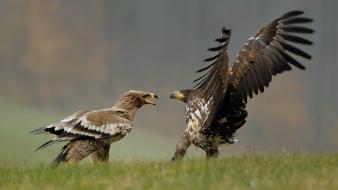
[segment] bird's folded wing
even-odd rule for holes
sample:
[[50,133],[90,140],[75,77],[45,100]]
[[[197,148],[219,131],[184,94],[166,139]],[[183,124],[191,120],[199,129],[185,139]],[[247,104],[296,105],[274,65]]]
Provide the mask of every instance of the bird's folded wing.
[[71,140],[77,138],[84,138],[88,137],[97,139],[110,137],[116,134],[120,134],[124,135],[129,132],[132,128],[132,122],[125,116],[129,114],[123,111],[107,110],[101,110],[97,111],[79,111],[71,115],[57,123],[41,128],[31,131],[35,134],[46,133],[51,133],[57,136],[52,141],[56,141]]
[[63,129],[63,133],[58,136],[60,138],[73,138],[76,136],[93,137],[97,139],[104,138],[118,134],[126,135],[132,128],[132,122],[124,117],[124,113],[119,111],[109,110],[103,110],[97,111],[89,112],[78,119],[75,125],[65,126]]

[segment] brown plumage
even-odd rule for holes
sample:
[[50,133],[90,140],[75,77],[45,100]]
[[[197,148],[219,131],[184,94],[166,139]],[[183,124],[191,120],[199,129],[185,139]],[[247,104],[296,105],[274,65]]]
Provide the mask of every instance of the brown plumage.
[[154,99],[158,97],[153,93],[132,90],[124,93],[113,107],[99,110],[85,111],[79,111],[58,122],[48,126],[36,129],[31,132],[34,134],[49,133],[57,136],[56,137],[40,146],[37,150],[48,146],[54,143],[64,141],[68,142],[63,148],[61,152],[53,162],[56,165],[63,163],[71,164],[80,162],[84,158],[91,154],[93,162],[107,162],[109,158],[109,154],[110,144],[121,139],[130,132],[133,126],[132,123],[134,116],[137,110],[146,104],[155,104]]
[[[237,55],[233,63],[229,64],[227,49],[229,42],[231,32],[223,27],[221,37],[215,40],[221,44],[217,47],[208,49],[211,51],[218,51],[217,55],[205,60],[207,62],[213,61],[211,64],[199,70],[198,73],[205,72],[203,75],[195,80],[197,83],[194,89],[187,89],[174,92],[170,97],[186,103],[186,117],[187,127],[181,140],[178,144],[173,159],[182,158],[191,143],[203,149],[206,153],[207,157],[216,157],[218,154],[218,145],[229,143],[231,144],[235,142],[233,138],[237,129],[244,125],[247,114],[245,108],[248,96],[251,98],[264,90],[272,80],[272,76],[292,69],[291,65],[303,70],[306,68],[288,53],[294,54],[306,59],[311,59],[311,56],[302,50],[290,44],[291,43],[306,45],[312,45],[312,42],[304,38],[303,35],[313,33],[313,30],[302,26],[304,24],[312,22],[311,18],[302,17],[303,11],[291,11],[274,20],[269,24],[265,26],[254,36],[249,39],[241,49]],[[302,37],[295,34],[302,34]]]

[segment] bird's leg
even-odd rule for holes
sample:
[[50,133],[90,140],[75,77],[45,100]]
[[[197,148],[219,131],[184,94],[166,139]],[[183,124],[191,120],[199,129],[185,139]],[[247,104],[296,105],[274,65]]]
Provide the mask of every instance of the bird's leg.
[[219,154],[219,152],[218,147],[214,147],[206,151],[206,158],[208,159],[213,158],[217,158]]
[[52,163],[53,166],[57,166],[60,164],[64,164],[71,165],[79,163],[82,160],[93,152],[98,149],[98,143],[94,141],[90,140],[74,140],[64,146],[61,152],[57,157]]
[[176,147],[176,150],[173,157],[172,156],[172,160],[179,160],[183,158],[187,150],[191,143],[189,140],[188,134],[186,133],[184,133],[184,134],[179,142]]
[[94,164],[99,163],[107,163],[109,159],[109,156],[110,144],[106,144],[104,145],[98,150],[92,153],[91,156],[92,161]]

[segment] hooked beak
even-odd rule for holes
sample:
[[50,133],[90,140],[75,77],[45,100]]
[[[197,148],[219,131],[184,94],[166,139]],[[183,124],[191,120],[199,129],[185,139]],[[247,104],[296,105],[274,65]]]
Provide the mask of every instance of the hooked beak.
[[174,93],[170,94],[169,98],[172,99],[176,99],[176,92],[172,92]]
[[169,97],[170,99],[174,99],[181,100],[185,97],[184,94],[179,91],[174,91]]
[[149,96],[144,100],[149,104],[156,105],[155,100],[156,99],[158,99],[158,96],[156,94],[152,93],[148,94],[151,96]]

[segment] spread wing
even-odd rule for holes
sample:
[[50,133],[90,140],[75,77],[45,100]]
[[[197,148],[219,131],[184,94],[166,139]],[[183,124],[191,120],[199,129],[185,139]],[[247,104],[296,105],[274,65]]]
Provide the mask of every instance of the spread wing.
[[115,135],[119,134],[124,135],[128,133],[132,128],[132,122],[124,117],[128,114],[122,111],[106,110],[99,110],[101,111],[84,112],[77,112],[63,120],[58,123],[50,125],[44,128],[42,128],[32,131],[33,133],[37,134],[45,132],[51,133],[57,136],[53,139],[40,146],[37,150],[43,148],[52,144],[56,142],[75,139],[80,138],[90,138],[101,139],[113,137]]
[[[301,16],[304,12],[300,11],[291,11],[276,19],[266,26],[265,26],[253,37],[249,39],[239,52],[232,66],[229,70],[229,86],[231,86],[235,100],[239,102],[247,102],[247,96],[252,97],[253,93],[256,94],[263,92],[265,87],[267,87],[272,79],[272,76],[292,69],[291,65],[303,70],[306,68],[303,65],[288,53],[294,54],[306,59],[311,59],[310,55],[302,50],[294,46],[294,44],[308,45],[312,45],[312,42],[303,37],[306,34],[310,34],[315,32],[311,29],[300,25],[312,22],[312,19]],[[296,35],[297,33],[303,36],[301,37]]]
[[220,38],[215,40],[221,44],[217,47],[208,49],[211,51],[215,51],[218,53],[212,57],[205,60],[205,62],[211,62],[211,64],[197,71],[199,73],[205,73],[200,77],[193,81],[197,82],[194,93],[191,95],[190,99],[187,103],[186,111],[187,119],[187,123],[198,123],[198,126],[208,126],[211,124],[213,116],[219,108],[224,98],[226,91],[227,87],[228,73],[228,58],[227,49],[231,33],[230,30],[223,28],[222,33]]

